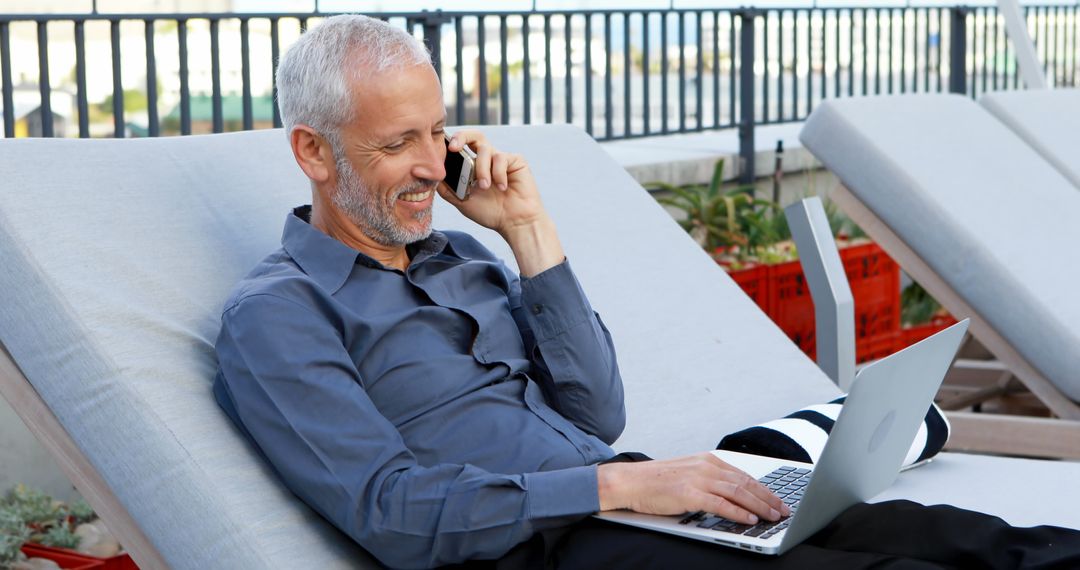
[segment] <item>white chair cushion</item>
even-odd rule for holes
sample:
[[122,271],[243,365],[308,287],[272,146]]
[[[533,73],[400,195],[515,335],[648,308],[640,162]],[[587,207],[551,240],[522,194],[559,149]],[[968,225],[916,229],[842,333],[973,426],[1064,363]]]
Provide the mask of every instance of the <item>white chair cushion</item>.
[[970,99],[952,95],[912,95],[830,100],[817,107],[805,126],[800,139],[839,179],[1001,335],[1067,396],[1080,400],[1080,298],[1076,294],[1080,271],[1072,251],[1080,239],[1080,192],[1021,139]]
[[1080,191],[1080,89],[1004,91],[985,94],[979,100],[980,104],[1008,127],[1063,174]]

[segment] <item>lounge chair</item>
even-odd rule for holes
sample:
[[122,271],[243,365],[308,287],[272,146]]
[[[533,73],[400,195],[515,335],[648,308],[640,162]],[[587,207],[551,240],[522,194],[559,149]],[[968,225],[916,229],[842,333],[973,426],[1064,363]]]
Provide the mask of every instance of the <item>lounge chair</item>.
[[1052,90],[1028,90],[993,92],[982,96],[979,101],[981,105],[1007,126],[1080,190],[1080,89],[1056,89]]
[[[0,292],[0,339],[12,359],[0,359],[0,389],[144,568],[341,568],[373,566],[374,560],[285,489],[261,456],[219,410],[210,391],[215,362],[213,347],[222,303],[231,286],[278,243],[282,224],[291,207],[309,201],[309,188],[290,155],[284,134],[278,130],[219,135],[135,140],[0,140],[0,264]],[[488,132],[498,146],[528,155],[579,276],[614,335],[627,388],[629,424],[617,447],[663,457],[712,448],[723,434],[835,396],[839,390],[738,288],[619,166],[581,130],[565,126],[495,128]],[[946,454],[906,475],[884,496],[950,503],[995,514],[1019,525],[1047,523],[1080,529],[1080,514],[1060,506],[1080,503],[1080,464]],[[436,212],[438,228],[468,228],[512,262],[495,233],[478,230],[442,203]]]
[[911,95],[826,101],[809,117],[800,137],[807,149],[840,178],[842,185],[830,197],[956,317],[972,317],[971,332],[1061,420],[971,414],[954,414],[954,447],[1030,455],[1080,458],[1080,301],[1075,283],[1080,276],[1071,251],[1080,240],[1080,192],[1032,147],[972,100],[953,95]]

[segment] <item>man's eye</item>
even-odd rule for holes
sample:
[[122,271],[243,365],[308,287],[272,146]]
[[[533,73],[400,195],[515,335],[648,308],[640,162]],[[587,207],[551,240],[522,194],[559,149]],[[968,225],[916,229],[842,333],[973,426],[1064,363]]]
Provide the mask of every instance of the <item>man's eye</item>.
[[401,142],[385,146],[384,148],[389,151],[397,151],[402,150],[405,146],[405,142]]

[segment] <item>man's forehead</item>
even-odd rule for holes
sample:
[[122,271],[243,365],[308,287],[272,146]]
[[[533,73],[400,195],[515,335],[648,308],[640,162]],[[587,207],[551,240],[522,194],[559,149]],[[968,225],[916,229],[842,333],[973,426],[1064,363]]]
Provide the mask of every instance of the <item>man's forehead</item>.
[[382,71],[365,77],[361,73],[354,83],[355,93],[354,104],[358,106],[358,118],[363,122],[360,126],[379,134],[390,135],[446,123],[446,113],[441,86],[431,66],[416,66],[408,68]]
[[445,111],[441,116],[426,116],[422,115],[400,116],[382,116],[375,120],[366,122],[367,129],[376,136],[383,137],[393,137],[412,134],[416,134],[427,131],[431,128],[441,127],[446,121]]

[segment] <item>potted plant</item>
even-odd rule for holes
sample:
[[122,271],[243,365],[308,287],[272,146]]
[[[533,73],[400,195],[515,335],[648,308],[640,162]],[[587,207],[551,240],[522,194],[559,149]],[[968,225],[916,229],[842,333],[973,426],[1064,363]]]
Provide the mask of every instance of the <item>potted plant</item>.
[[920,341],[958,322],[917,282],[912,282],[901,292],[901,318],[902,326],[900,335],[901,339],[899,348],[903,348]]
[[662,183],[648,184],[650,190],[667,192],[671,195],[658,198],[660,203],[683,212],[684,218],[677,221],[700,245],[720,260],[729,263],[745,264],[750,261],[759,248],[782,241],[791,236],[775,202],[754,197],[754,186],[739,186],[728,189],[723,188],[723,170],[724,160],[716,163],[710,184],[693,184],[678,186]]
[[[776,202],[755,197],[753,185],[724,188],[722,181],[723,161],[718,161],[709,184],[672,185],[659,183],[649,185],[649,189],[667,193],[657,199],[661,204],[682,212],[679,224],[727,270],[734,281],[809,355],[814,356],[816,349],[814,308],[785,216]],[[851,221],[830,202],[825,202],[825,209],[855,298],[856,322],[856,353],[860,361],[885,356],[893,352],[899,333],[899,267]]]
[[40,558],[54,561],[62,568],[125,570],[137,568],[127,554],[122,552],[119,544],[86,502],[81,499],[68,504],[55,500],[46,494],[20,484],[9,491],[2,504],[4,508],[12,512],[22,523],[27,535],[21,550],[29,559]]
[[729,273],[732,278],[762,309],[767,311],[770,296],[768,268],[762,257],[773,263],[778,261],[777,256],[789,255],[779,244],[789,237],[785,220],[776,203],[754,197],[752,186],[723,187],[723,172],[724,160],[716,162],[709,184],[693,184],[678,186],[662,183],[648,184],[650,190],[663,192],[668,195],[657,198],[660,203],[683,213],[677,223]]
[[21,547],[29,537],[30,533],[23,519],[11,508],[0,505],[0,569],[7,570],[26,558],[21,551]]

